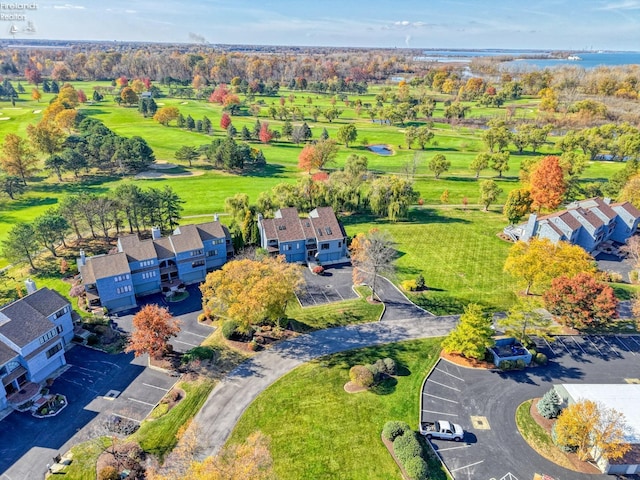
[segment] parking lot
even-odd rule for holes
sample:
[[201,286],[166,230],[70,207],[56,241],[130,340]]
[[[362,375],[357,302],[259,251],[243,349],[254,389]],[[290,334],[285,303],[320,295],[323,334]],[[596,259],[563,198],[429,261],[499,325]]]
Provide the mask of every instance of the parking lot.
[[50,392],[65,394],[70,404],[56,417],[45,419],[36,419],[28,413],[14,412],[2,421],[0,432],[0,471],[3,479],[42,478],[46,469],[46,464],[51,462],[52,457],[67,450],[72,444],[91,438],[93,426],[100,416],[115,414],[139,422],[147,415],[178,379],[164,373],[145,368],[146,363],[143,358],[134,359],[132,354],[111,355],[77,345],[65,354],[69,367],[50,387]]
[[[521,437],[515,424],[515,411],[521,403],[532,398],[540,397],[556,383],[639,383],[640,335],[559,336],[550,344],[541,338],[536,338],[537,348],[549,357],[550,363],[545,367],[533,367],[520,372],[503,372],[464,368],[444,360],[439,361],[425,382],[422,392],[421,421],[447,420],[461,425],[465,430],[464,441],[459,443],[433,439],[431,443],[455,479],[489,480],[494,479],[531,479],[535,473],[545,474],[556,480],[579,480],[585,478],[585,474],[571,471],[550,462],[537,454]],[[587,476],[592,479],[610,479],[615,477],[595,474]]]
[[316,275],[310,272],[308,268],[304,268],[304,276],[306,284],[302,288],[297,296],[300,303],[303,307],[313,306],[336,302],[344,300],[357,298],[357,294],[353,291],[352,270],[351,266],[341,266],[337,267],[328,267],[323,275]]

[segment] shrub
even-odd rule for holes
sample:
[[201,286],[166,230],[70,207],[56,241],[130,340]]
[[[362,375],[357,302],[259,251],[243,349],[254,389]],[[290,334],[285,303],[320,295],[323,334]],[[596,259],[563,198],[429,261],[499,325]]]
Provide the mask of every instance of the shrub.
[[323,273],[324,273],[324,269],[322,266],[318,265],[312,269],[312,271],[313,273],[319,275]]
[[389,358],[382,359],[385,366],[385,372],[389,375],[395,375],[397,372],[397,367],[396,363],[393,359]]
[[107,466],[103,468],[98,472],[98,480],[120,480],[120,476],[117,470],[114,466]]
[[551,430],[551,437],[554,444],[560,449],[565,452],[572,453],[576,451],[578,449],[574,446],[571,446],[563,444],[559,444],[557,440],[557,435],[555,427],[557,427],[556,426],[555,422]]
[[502,361],[501,361],[499,366],[501,370],[506,371],[514,369],[515,365],[515,362],[511,360],[504,360]]
[[370,369],[366,366],[360,365],[355,365],[350,369],[349,376],[351,381],[355,384],[359,386],[367,388],[371,387],[374,383],[374,376]]
[[640,272],[637,270],[632,270],[629,274],[630,281],[633,283],[638,283],[638,282],[640,278]]
[[417,290],[419,290],[420,291],[425,289],[426,287],[425,280],[422,274],[419,274],[416,279],[415,281]]
[[560,399],[556,391],[553,388],[546,392],[543,396],[537,403],[537,408],[540,414],[547,419],[556,418],[561,410],[560,403]]
[[420,457],[422,454],[422,448],[416,436],[415,432],[412,431],[408,431],[394,440],[393,445],[393,449],[396,456],[401,462],[404,465],[410,459],[414,457]]
[[536,364],[541,365],[546,365],[548,361],[548,360],[547,356],[543,353],[540,353],[540,352],[536,354],[534,359]]
[[382,433],[384,437],[388,440],[392,442],[398,437],[402,435],[406,432],[411,431],[410,427],[406,422],[400,421],[387,421],[384,426]]
[[224,338],[228,340],[234,337],[238,332],[239,323],[234,320],[228,320],[223,323],[221,331]]
[[404,290],[413,292],[417,290],[416,280],[406,280],[401,282],[401,285]]
[[185,364],[191,362],[195,360],[206,360],[214,358],[214,349],[210,347],[204,346],[199,346],[191,349],[182,355],[181,363]]
[[97,345],[99,342],[99,338],[97,335],[93,334],[90,334],[87,340],[87,344],[91,346]]
[[403,466],[408,476],[413,480],[426,480],[429,478],[428,471],[428,467],[426,462],[422,457],[416,456],[404,462]]
[[197,320],[199,322],[203,322],[207,320],[208,320],[208,315],[204,313],[198,315]]
[[533,359],[536,356],[537,352],[538,351],[533,348],[528,348],[527,346],[527,349],[531,355]]
[[524,369],[526,366],[526,364],[524,360],[522,359],[517,359],[515,363],[515,368],[518,369]]

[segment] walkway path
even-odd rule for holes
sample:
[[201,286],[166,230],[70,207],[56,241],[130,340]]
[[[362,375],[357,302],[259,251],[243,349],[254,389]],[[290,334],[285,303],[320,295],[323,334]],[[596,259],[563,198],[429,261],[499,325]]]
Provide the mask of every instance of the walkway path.
[[217,453],[224,444],[242,414],[258,395],[276,380],[300,365],[320,356],[358,348],[415,339],[446,335],[456,324],[459,316],[429,317],[423,311],[419,318],[399,319],[392,322],[386,321],[321,330],[280,343],[273,348],[259,353],[239,366],[216,386],[195,419],[197,426],[202,458]]
[[417,306],[412,302],[390,281],[383,277],[378,277],[376,288],[376,295],[384,302],[385,310],[381,318],[384,321],[395,321],[405,319],[413,319],[433,317],[433,314]]

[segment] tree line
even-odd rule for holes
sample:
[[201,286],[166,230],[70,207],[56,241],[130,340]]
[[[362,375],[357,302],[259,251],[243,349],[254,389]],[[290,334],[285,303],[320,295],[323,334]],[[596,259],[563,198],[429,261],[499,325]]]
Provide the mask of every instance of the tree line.
[[59,245],[67,247],[66,238],[73,233],[78,244],[83,241],[87,232],[93,240],[100,237],[107,244],[112,240],[111,232],[115,231],[115,237],[125,232],[138,234],[154,226],[159,226],[163,232],[170,232],[177,226],[181,215],[183,201],[168,185],[161,189],[149,188],[144,190],[131,183],[123,183],[110,194],[102,195],[83,193],[64,197],[57,208],[51,209],[31,222],[16,223],[9,233],[7,240],[3,240],[3,254],[10,262],[28,261],[35,270],[34,259],[41,248],[45,248],[56,258]]

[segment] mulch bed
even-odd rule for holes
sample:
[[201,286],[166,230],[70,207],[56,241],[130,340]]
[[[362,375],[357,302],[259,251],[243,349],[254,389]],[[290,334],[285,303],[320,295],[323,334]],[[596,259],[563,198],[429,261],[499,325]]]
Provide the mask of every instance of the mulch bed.
[[405,480],[410,480],[410,478],[404,469],[401,463],[397,458],[394,453],[393,448],[393,443],[387,439],[382,435],[381,434],[381,438],[383,443],[394,460],[398,466],[401,472],[402,478]]
[[149,357],[149,361],[150,365],[167,370],[177,370],[181,365],[181,360],[182,354],[175,352],[171,352],[160,358],[155,358],[152,356]]
[[[581,461],[575,453],[571,453],[563,452],[565,456],[571,465],[571,468],[575,471],[588,474],[601,474],[602,472],[593,465],[587,462]],[[540,398],[533,398],[530,411],[532,417],[546,432],[550,437],[552,427],[555,422],[555,419],[547,419],[540,414],[537,408],[537,403]]]
[[454,354],[450,354],[442,351],[440,357],[445,359],[457,365],[469,368],[488,369],[492,369],[496,368],[494,364],[483,360],[479,360],[467,358],[460,355]]

